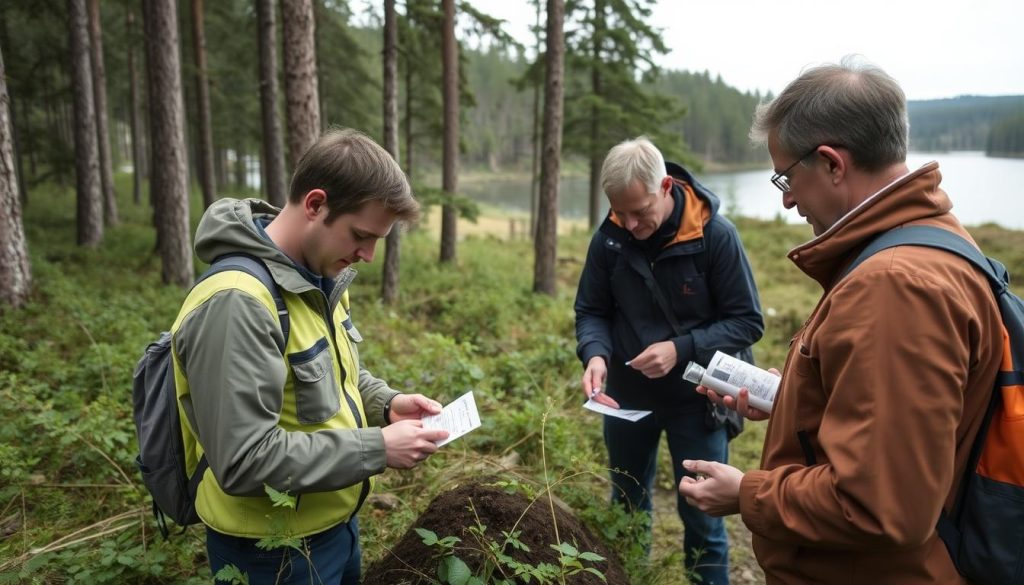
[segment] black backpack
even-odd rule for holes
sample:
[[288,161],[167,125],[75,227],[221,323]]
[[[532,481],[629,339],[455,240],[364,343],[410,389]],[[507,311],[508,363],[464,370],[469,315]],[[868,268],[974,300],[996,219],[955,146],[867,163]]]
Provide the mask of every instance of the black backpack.
[[960,573],[976,585],[1024,585],[1024,302],[1009,290],[1009,275],[1001,263],[985,256],[969,242],[952,232],[931,226],[910,226],[883,233],[870,243],[844,272],[844,276],[873,254],[887,248],[904,245],[924,246],[941,249],[962,257],[987,276],[1000,309],[1004,332],[1003,358],[984,419],[973,445],[959,493],[949,514],[941,513],[937,529]]
[[[141,472],[143,482],[153,499],[153,512],[162,536],[168,538],[167,518],[183,528],[201,522],[195,510],[195,499],[198,486],[208,466],[205,454],[201,457],[197,467],[191,477],[186,472],[183,440],[178,408],[172,353],[172,339],[169,330],[161,333],[157,340],[149,344],[135,369],[133,377],[133,414],[139,447],[136,463]],[[241,254],[220,256],[194,283],[193,287],[212,275],[225,271],[242,271],[256,278],[271,292],[278,312],[285,346],[289,335],[290,321],[287,309],[276,284],[264,263],[255,257]]]

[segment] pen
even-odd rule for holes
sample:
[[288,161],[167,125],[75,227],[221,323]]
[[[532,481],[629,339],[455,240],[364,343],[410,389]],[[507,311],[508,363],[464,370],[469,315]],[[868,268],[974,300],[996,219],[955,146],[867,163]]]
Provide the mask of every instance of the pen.
[[631,360],[629,360],[624,362],[625,366],[627,366],[627,367],[631,365]]

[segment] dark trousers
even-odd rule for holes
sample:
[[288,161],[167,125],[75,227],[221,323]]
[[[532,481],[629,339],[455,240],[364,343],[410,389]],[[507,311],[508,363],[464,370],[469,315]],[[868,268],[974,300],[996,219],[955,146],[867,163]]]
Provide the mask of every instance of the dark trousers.
[[225,535],[207,528],[207,548],[211,571],[214,577],[223,566],[233,565],[248,576],[250,585],[358,585],[360,578],[361,551],[359,544],[359,531],[357,518],[348,523],[344,523],[317,534],[301,539],[301,551],[291,547],[262,550],[255,545],[259,540]]
[[[604,437],[609,456],[609,464],[613,486],[612,502],[625,505],[631,510],[652,511],[652,493],[656,471],[659,444],[662,432],[666,434],[672,461],[675,484],[678,485],[684,473],[681,462],[685,459],[697,459],[726,462],[728,457],[727,438],[724,429],[708,430],[705,422],[706,411],[659,415],[657,411],[640,420],[632,422],[608,416],[604,416]],[[684,498],[677,494],[677,510],[684,527],[683,546],[686,568],[700,576],[702,585],[728,585],[728,542],[723,519],[712,517],[687,504]]]

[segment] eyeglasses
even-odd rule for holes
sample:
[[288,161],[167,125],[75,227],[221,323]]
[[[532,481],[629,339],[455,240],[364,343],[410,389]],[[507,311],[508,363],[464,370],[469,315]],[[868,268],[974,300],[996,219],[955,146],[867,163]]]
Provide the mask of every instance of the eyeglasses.
[[787,174],[791,170],[798,164],[811,155],[814,154],[821,145],[817,145],[812,149],[798,159],[788,167],[782,171],[774,174],[770,179],[773,185],[777,187],[781,191],[784,193],[790,192],[791,188]]

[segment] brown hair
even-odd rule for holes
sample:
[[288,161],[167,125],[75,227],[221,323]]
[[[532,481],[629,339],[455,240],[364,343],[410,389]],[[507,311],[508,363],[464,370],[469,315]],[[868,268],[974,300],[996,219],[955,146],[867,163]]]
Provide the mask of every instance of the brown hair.
[[330,128],[300,158],[292,177],[289,200],[297,204],[307,192],[319,188],[326,192],[329,212],[326,221],[331,222],[342,214],[358,212],[369,201],[379,201],[401,221],[414,223],[419,217],[420,205],[413,195],[408,180],[399,165],[390,154],[365,134],[349,128]]

